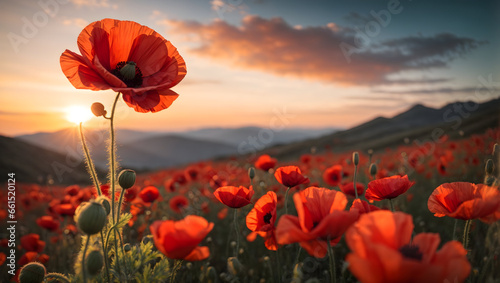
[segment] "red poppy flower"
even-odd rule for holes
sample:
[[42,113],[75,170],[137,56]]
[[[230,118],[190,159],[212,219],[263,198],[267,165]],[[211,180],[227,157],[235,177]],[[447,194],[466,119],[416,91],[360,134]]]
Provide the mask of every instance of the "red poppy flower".
[[111,19],[104,19],[90,24],[80,33],[77,42],[81,55],[67,50],[59,57],[62,70],[74,87],[80,89],[101,90],[111,89],[116,92],[121,92],[125,102],[137,112],[156,112],[168,108],[179,95],[170,89],[180,82],[186,74],[186,64],[173,45],[159,34],[150,28],[131,21],[123,21]]
[[289,188],[291,188],[301,184],[309,183],[309,179],[308,178],[303,176],[300,169],[296,166],[287,166],[283,167],[279,167],[276,171],[274,175],[278,182]]
[[335,165],[333,166],[328,168],[324,171],[323,175],[323,179],[328,185],[333,186],[339,186],[337,185],[341,182],[343,175],[343,169],[341,165]]
[[358,198],[354,200],[349,211],[356,210],[361,214],[368,213],[372,211],[376,211],[381,209],[380,208],[376,206],[372,205],[365,201]]
[[36,220],[36,223],[42,228],[52,231],[54,231],[58,229],[60,224],[59,221],[55,220],[52,216],[42,216]]
[[137,195],[138,187],[134,186],[125,191],[124,196],[125,202],[130,203],[128,202],[132,202],[135,199]]
[[36,252],[30,251],[22,255],[20,259],[18,260],[18,264],[19,266],[23,266],[31,262],[38,262],[42,264],[43,264],[47,263],[50,258],[48,255],[44,254],[40,254]]
[[0,252],[0,266],[2,266],[6,260],[6,254],[2,252]]
[[341,237],[350,225],[358,219],[358,211],[344,211],[347,204],[347,199],[345,195],[338,191],[331,190],[324,188],[309,187],[303,191],[295,193],[293,197],[297,211],[298,217],[290,215],[283,215],[280,219],[276,229],[276,234],[277,242],[282,245],[298,242],[309,254],[315,257],[321,258],[326,255],[328,246],[327,241],[334,245],[339,242]]
[[64,204],[58,204],[54,206],[54,211],[59,214],[63,216],[72,216],[74,215],[76,210],[76,206],[72,204],[68,203]]
[[238,187],[230,186],[223,186],[225,187],[220,187],[213,193],[216,198],[222,203],[232,208],[240,208],[249,204],[254,193],[252,186],[248,189],[242,186]]
[[468,220],[478,218],[488,224],[500,219],[500,194],[497,188],[488,186],[481,184],[476,184],[465,182],[456,182],[454,183],[445,183],[436,188],[428,199],[428,207],[431,212],[435,213],[434,216],[440,217],[447,216],[459,219]]
[[198,245],[207,235],[213,228],[214,224],[209,222],[200,216],[190,215],[179,221],[168,220],[166,221],[155,221],[150,227],[154,242],[159,251],[169,258],[174,259],[182,259],[190,261],[197,261],[205,259],[210,255],[209,247],[199,247]]
[[247,215],[246,220],[246,224],[249,229],[259,235],[265,239],[265,246],[270,250],[277,250],[278,247],[276,242],[275,233],[276,209],[277,205],[277,194],[271,191],[264,195],[255,203],[254,207]]
[[[354,186],[353,182],[348,182],[350,183],[346,183],[339,185],[340,189],[344,194],[355,197],[356,195],[354,190]],[[365,186],[362,184],[358,182],[356,184],[358,197],[359,196],[363,195],[363,194],[365,190]]]
[[143,201],[147,203],[151,203],[155,201],[159,196],[159,192],[157,188],[153,186],[148,186],[144,188],[143,188],[139,194],[139,196]]
[[392,199],[404,193],[411,187],[416,183],[409,180],[407,175],[403,176],[396,175],[390,177],[374,180],[368,183],[368,188],[365,194],[366,199],[379,201],[385,199]]
[[179,196],[172,197],[169,202],[169,205],[172,210],[173,211],[177,213],[181,213],[183,208],[185,208],[189,203],[188,199],[185,196],[181,195],[177,195]]
[[68,195],[73,196],[77,195],[80,189],[81,188],[77,185],[72,185],[65,188],[65,193]]
[[470,272],[471,267],[466,257],[467,252],[458,241],[448,242],[442,246],[441,250],[437,251],[440,240],[439,234],[427,233],[418,234],[412,239],[412,231],[414,227],[411,215],[399,212],[393,213],[386,210],[381,210],[361,215],[360,219],[346,232],[346,241],[352,252],[346,256],[346,260],[349,264],[349,269],[360,282],[382,283],[417,282],[463,282]]
[[45,242],[41,240],[40,241],[40,236],[37,234],[32,233],[24,236],[20,238],[21,246],[27,251],[31,251],[39,253],[42,252],[45,246]]
[[258,169],[265,171],[267,171],[275,167],[277,163],[277,161],[275,158],[271,158],[269,155],[265,154],[260,156],[259,157],[256,161],[255,160],[254,166]]

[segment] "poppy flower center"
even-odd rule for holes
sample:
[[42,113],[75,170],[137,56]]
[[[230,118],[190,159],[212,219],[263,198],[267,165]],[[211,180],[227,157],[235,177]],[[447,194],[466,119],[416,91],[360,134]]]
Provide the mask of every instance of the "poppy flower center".
[[402,246],[399,250],[400,253],[406,258],[414,259],[420,261],[422,260],[423,255],[420,251],[418,247],[419,246],[413,245],[404,245],[406,246]]
[[128,87],[139,87],[142,85],[143,79],[142,73],[140,69],[135,62],[131,61],[126,62],[122,61],[117,63],[116,67],[110,72],[124,82]]
[[272,215],[269,211],[264,217],[264,221],[266,224],[270,224],[270,221],[272,217]]

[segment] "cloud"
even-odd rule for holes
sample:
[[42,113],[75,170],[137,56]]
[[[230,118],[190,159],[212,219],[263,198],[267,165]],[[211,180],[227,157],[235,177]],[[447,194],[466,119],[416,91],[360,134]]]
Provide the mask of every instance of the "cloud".
[[86,20],[81,18],[73,18],[71,19],[65,19],[62,21],[63,25],[70,26],[76,26],[83,29],[84,28],[90,23]]
[[116,4],[111,4],[109,0],[71,0],[72,3],[78,7],[86,6],[89,7],[108,8],[118,9],[118,5]]
[[[360,41],[353,30],[330,23],[324,26],[294,27],[280,18],[265,19],[258,16],[245,16],[240,26],[236,26],[219,19],[207,24],[194,21],[180,21],[164,20],[171,30],[189,38],[194,36],[199,45],[191,50],[198,55],[211,58],[222,63],[246,69],[263,71],[277,75],[350,85],[377,85],[391,83],[387,76],[406,71],[418,71],[448,67],[450,62],[485,43],[471,38],[461,37],[448,33],[439,34],[431,36],[412,36],[379,42],[368,47],[358,48],[353,44]],[[355,49],[348,50],[349,56],[346,56],[345,46],[351,46]],[[400,83],[409,83],[404,80]]]

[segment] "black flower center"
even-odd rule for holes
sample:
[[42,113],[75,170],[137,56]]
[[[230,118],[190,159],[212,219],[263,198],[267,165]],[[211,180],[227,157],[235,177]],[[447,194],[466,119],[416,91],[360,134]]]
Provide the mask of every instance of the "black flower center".
[[128,87],[132,87],[134,88],[142,86],[143,78],[142,73],[139,67],[134,62],[130,61],[129,62],[121,61],[116,66],[111,72],[114,75],[124,82]]
[[272,217],[272,215],[269,211],[264,217],[264,221],[266,224],[270,224],[270,221]]
[[423,255],[420,251],[418,247],[419,246],[413,245],[404,245],[406,246],[402,246],[399,250],[402,255],[406,258],[414,259],[420,261],[422,260]]

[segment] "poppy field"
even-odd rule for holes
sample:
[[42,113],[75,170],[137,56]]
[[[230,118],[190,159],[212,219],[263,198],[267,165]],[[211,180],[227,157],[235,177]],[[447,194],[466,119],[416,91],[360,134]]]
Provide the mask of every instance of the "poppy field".
[[[15,206],[16,234],[0,238],[0,259],[3,282],[340,282],[500,282],[500,192],[498,188],[500,153],[500,128],[491,128],[483,133],[452,139],[446,134],[428,146],[421,146],[412,141],[381,150],[339,152],[333,147],[315,148],[297,158],[281,159],[265,153],[198,162],[184,166],[139,174],[132,170],[120,167],[117,157],[114,123],[116,104],[125,102],[130,108],[142,113],[164,111],[180,96],[172,90],[187,74],[186,63],[174,46],[154,30],[134,22],[106,19],[89,24],[78,37],[79,54],[67,49],[60,57],[62,72],[76,89],[111,90],[117,93],[113,105],[94,104],[90,106],[94,115],[109,122],[109,175],[99,179],[80,124],[81,141],[89,175],[89,183],[64,186],[50,184],[40,185],[15,182]],[[9,230],[8,218],[12,207],[1,207],[0,212],[4,232]],[[0,198],[3,203],[9,203],[8,190],[2,190]]]

